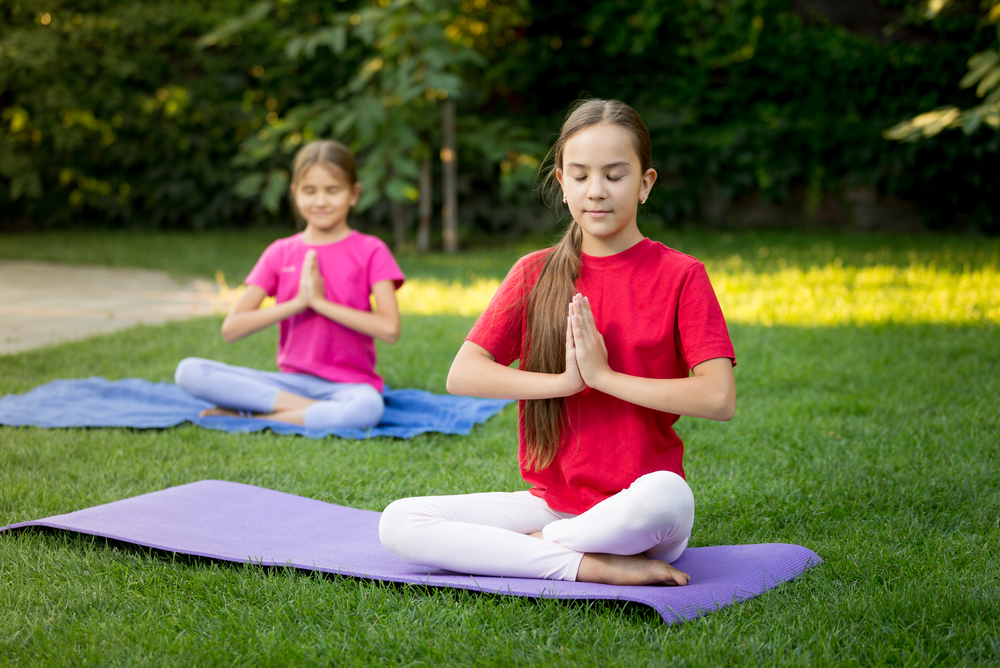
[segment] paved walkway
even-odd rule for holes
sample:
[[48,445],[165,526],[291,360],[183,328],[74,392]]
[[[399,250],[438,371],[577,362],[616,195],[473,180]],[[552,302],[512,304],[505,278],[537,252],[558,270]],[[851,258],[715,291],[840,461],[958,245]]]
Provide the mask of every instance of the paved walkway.
[[229,307],[215,285],[203,280],[180,284],[163,271],[54,264],[13,260],[0,260],[0,355],[8,354],[128,328],[141,323],[156,324],[225,312]]

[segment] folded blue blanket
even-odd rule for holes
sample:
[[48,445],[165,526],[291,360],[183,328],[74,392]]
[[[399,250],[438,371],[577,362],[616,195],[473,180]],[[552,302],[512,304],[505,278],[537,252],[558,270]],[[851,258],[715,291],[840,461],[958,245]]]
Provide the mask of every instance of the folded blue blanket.
[[13,426],[166,428],[188,421],[202,427],[234,433],[252,432],[267,429],[280,434],[296,434],[319,439],[330,434],[345,438],[361,439],[383,436],[407,438],[426,432],[438,432],[450,434],[468,434],[474,425],[483,422],[500,411],[510,401],[441,395],[414,389],[384,390],[385,412],[380,424],[368,430],[354,429],[318,430],[276,421],[249,418],[215,417],[198,417],[199,412],[212,405],[191,396],[171,383],[155,383],[135,378],[112,381],[99,377],[82,379],[57,380],[38,387],[22,395],[8,395],[0,398],[0,424]]

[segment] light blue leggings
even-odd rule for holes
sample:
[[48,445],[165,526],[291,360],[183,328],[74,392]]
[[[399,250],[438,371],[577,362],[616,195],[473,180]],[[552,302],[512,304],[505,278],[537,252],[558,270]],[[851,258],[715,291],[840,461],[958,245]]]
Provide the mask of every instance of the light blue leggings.
[[200,358],[186,358],[179,363],[175,375],[175,383],[189,394],[224,408],[259,413],[273,413],[279,390],[318,401],[305,409],[304,425],[311,429],[362,428],[374,427],[381,420],[384,410],[383,396],[370,385],[362,383],[337,383],[307,374],[261,371]]

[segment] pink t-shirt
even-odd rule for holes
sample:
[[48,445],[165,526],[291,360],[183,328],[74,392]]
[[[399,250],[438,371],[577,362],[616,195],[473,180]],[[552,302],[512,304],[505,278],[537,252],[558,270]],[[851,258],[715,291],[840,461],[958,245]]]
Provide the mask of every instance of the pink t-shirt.
[[[736,358],[722,312],[703,265],[699,261],[647,238],[622,253],[606,257],[583,256],[576,290],[590,299],[598,331],[604,336],[612,370],[646,378],[686,378],[691,368],[712,358]],[[683,476],[683,443],[672,427],[679,416],[642,407],[589,388],[565,399],[562,442],[551,466],[536,472],[521,464],[522,477],[533,486],[530,492],[544,499],[555,510],[578,514],[625,488],[642,475],[659,470],[671,471]],[[540,272],[549,249],[528,255],[516,264],[466,339],[486,349],[504,366],[523,358],[528,295]],[[519,461],[526,461],[524,419],[519,424]]]
[[[246,283],[258,286],[279,303],[291,300],[297,295],[303,259],[307,250],[316,249],[319,272],[324,280],[326,297],[329,301],[365,311],[371,311],[370,295],[373,285],[384,280],[394,280],[397,289],[404,283],[404,276],[385,243],[376,237],[352,230],[345,239],[331,244],[311,245],[303,241],[301,233],[275,241],[266,249],[246,279]],[[382,378],[375,372],[376,352],[373,338],[330,320],[309,308],[301,313],[281,321],[276,365],[284,372],[311,374],[334,382],[367,383],[381,392],[384,385]]]

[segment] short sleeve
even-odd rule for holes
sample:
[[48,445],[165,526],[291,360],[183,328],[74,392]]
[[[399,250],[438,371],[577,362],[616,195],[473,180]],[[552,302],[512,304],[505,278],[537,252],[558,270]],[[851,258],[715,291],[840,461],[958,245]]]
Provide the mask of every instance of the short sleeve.
[[725,357],[731,359],[735,366],[735,354],[726,323],[719,302],[703,264],[699,262],[689,268],[682,284],[678,302],[677,324],[678,348],[689,369],[709,359]]
[[369,263],[369,278],[370,282],[369,289],[381,281],[392,280],[397,290],[404,284],[405,277],[394,257],[386,244],[379,239],[372,237],[376,241]]
[[264,290],[267,295],[272,296],[276,295],[278,284],[278,265],[280,265],[280,259],[278,251],[278,242],[274,242],[264,251],[244,282],[248,285],[255,285]]
[[520,259],[510,271],[485,310],[465,339],[480,346],[490,353],[500,365],[507,366],[521,358],[527,300],[532,286],[537,278],[541,263],[537,253]]

